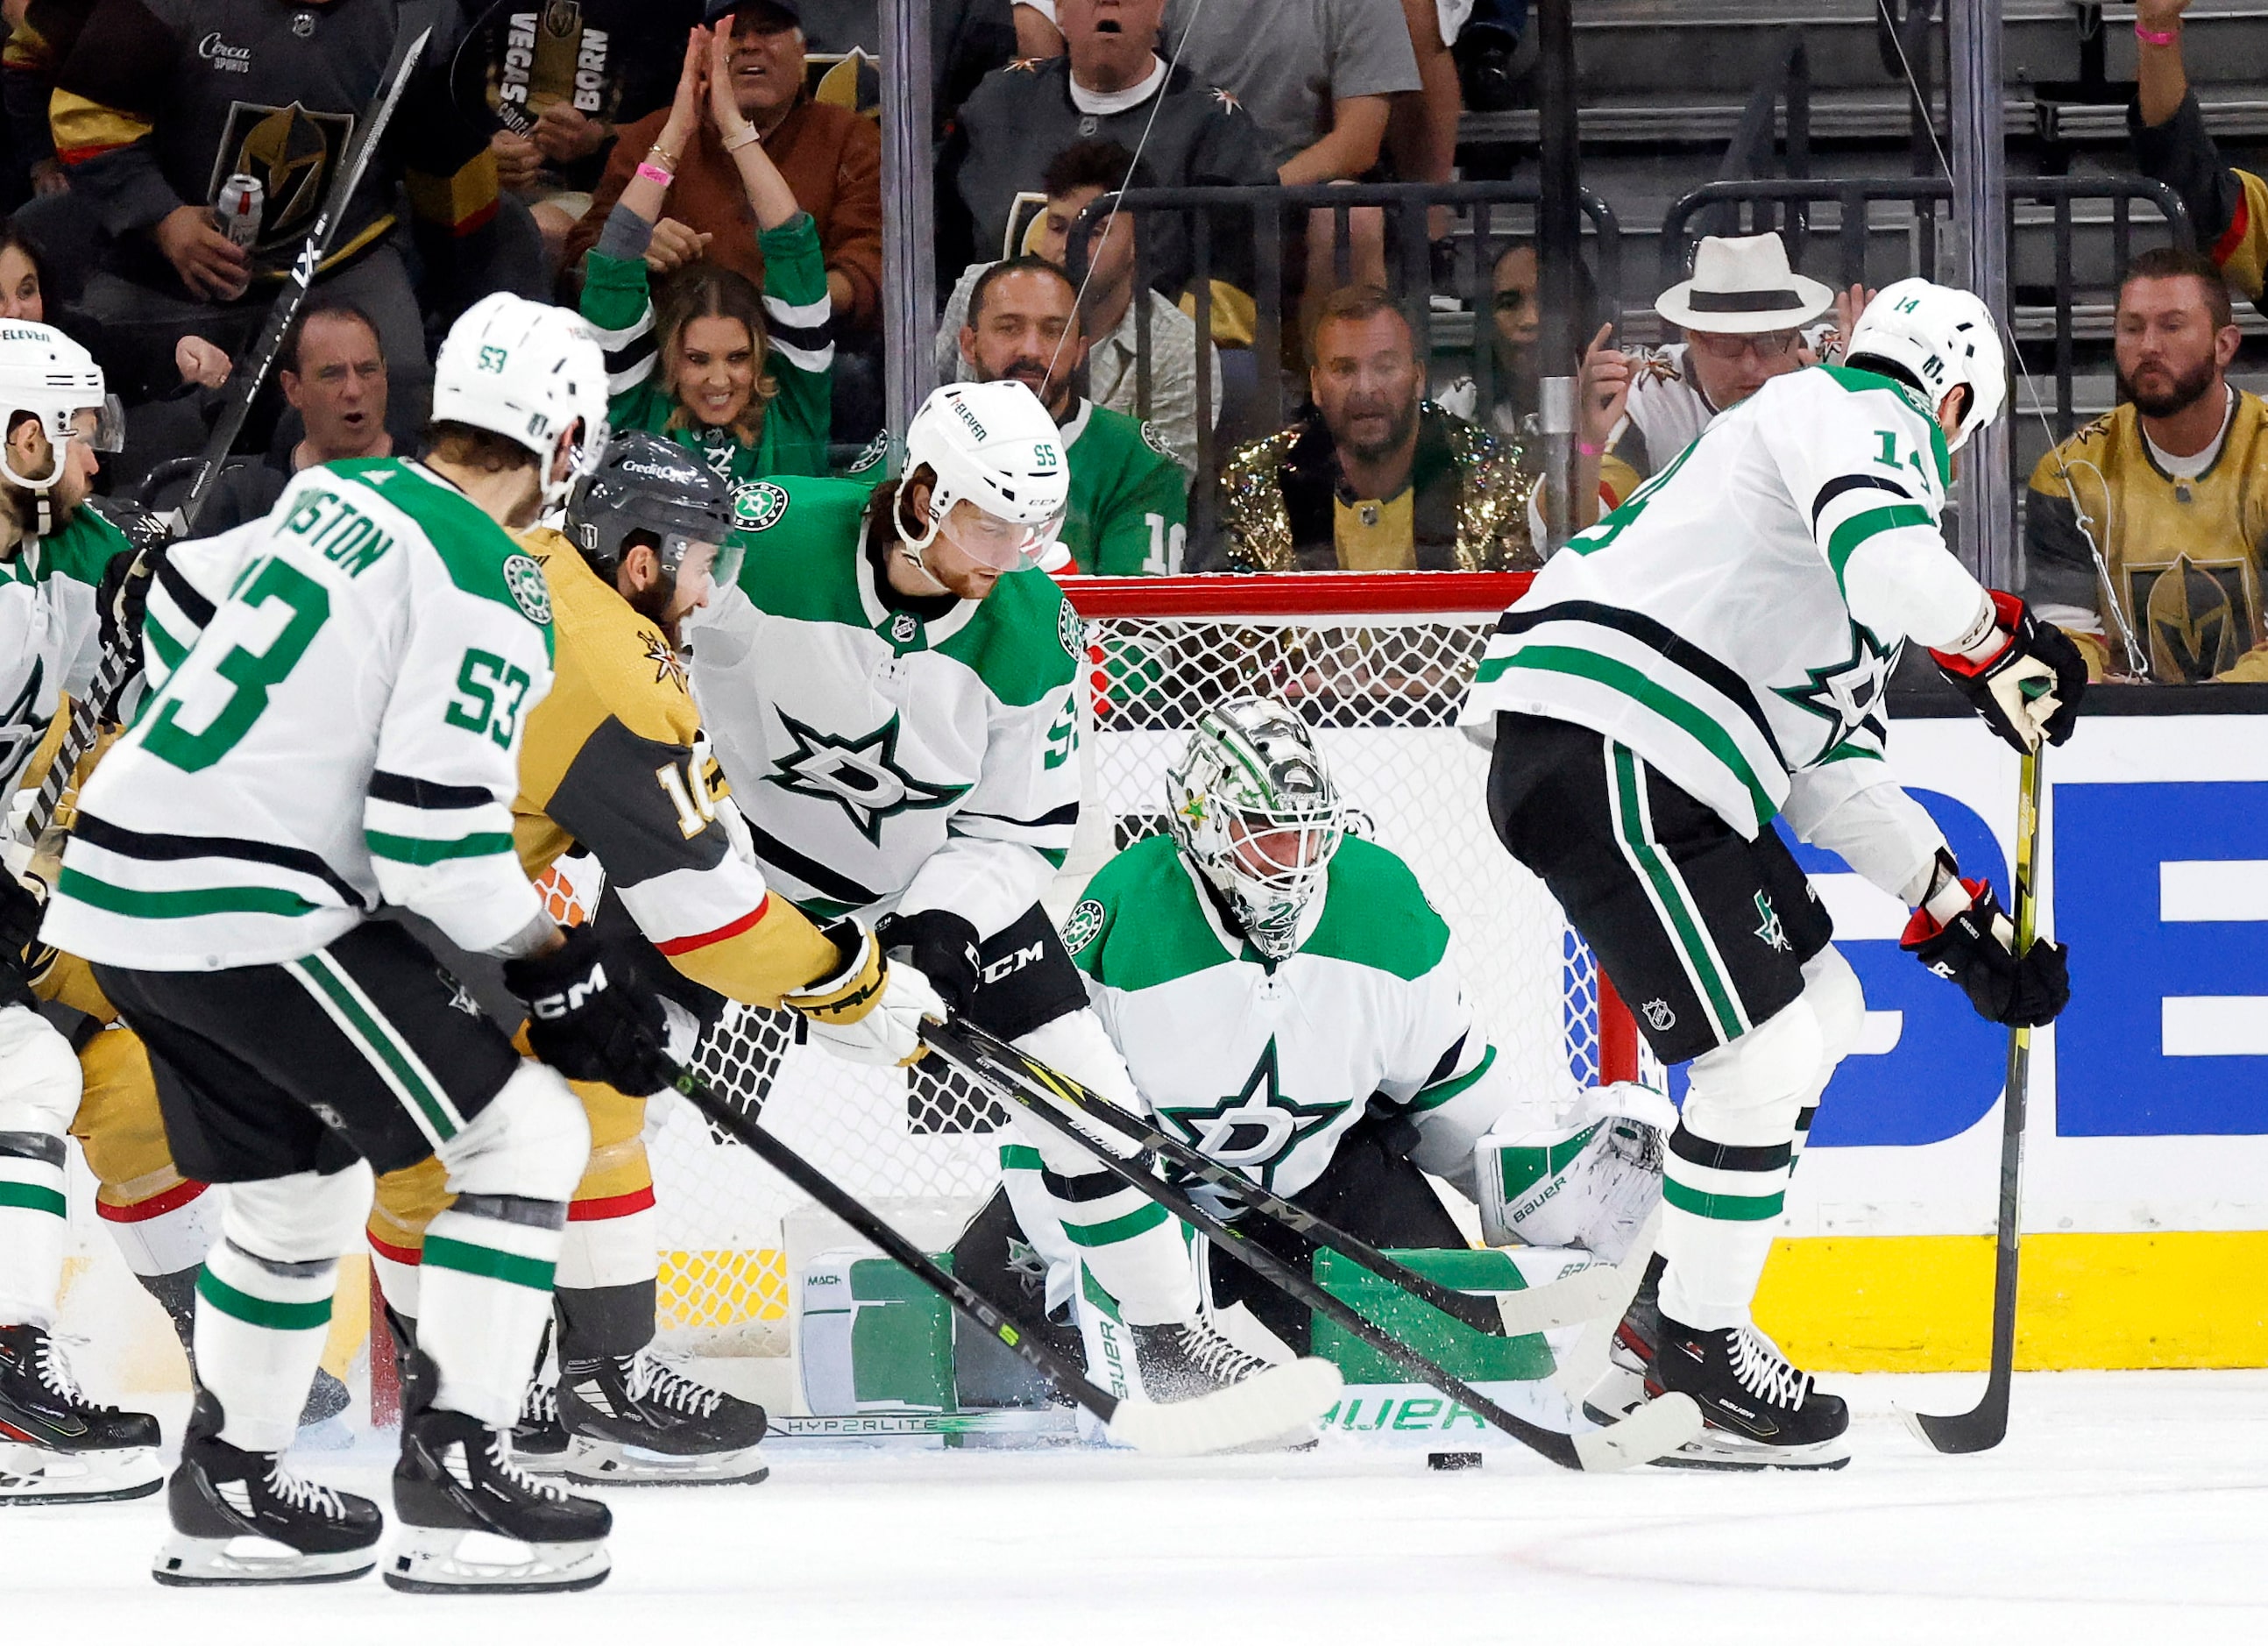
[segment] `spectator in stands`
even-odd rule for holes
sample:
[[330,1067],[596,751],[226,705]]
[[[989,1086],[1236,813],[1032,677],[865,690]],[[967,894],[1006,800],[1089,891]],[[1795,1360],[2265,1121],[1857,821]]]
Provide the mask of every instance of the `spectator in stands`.
[[1204,84],[1225,87],[1248,109],[1265,137],[1279,181],[1287,186],[1360,179],[1379,163],[1395,97],[1421,90],[1409,25],[1397,0],[1274,0],[1265,4],[1215,4],[1207,0],[1168,0],[1165,36],[1183,66]]
[[[1115,214],[1088,232],[1081,310],[1089,395],[1096,405],[1139,417],[1136,310],[1137,217],[1127,211]],[[1197,469],[1197,336],[1194,320],[1152,289],[1140,294],[1150,311],[1151,384],[1147,422],[1188,476]],[[1056,158],[1042,180],[1048,201],[1035,248],[1038,255],[1070,272],[1069,240],[1081,213],[1104,193],[1151,186],[1146,168],[1116,142],[1098,141],[1076,144]],[[994,265],[987,262],[965,269],[948,299],[938,340],[938,367],[940,381],[965,380],[968,369],[960,348],[974,284]],[[1217,423],[1223,401],[1219,351],[1207,343],[1212,413]]]
[[[931,55],[934,119],[941,134],[983,78],[1020,55],[1054,55],[1052,51],[1030,52],[1019,44],[1024,29],[1020,16],[1011,18],[1011,0],[930,0]],[[856,51],[878,59],[881,55],[879,0],[799,0],[811,51],[836,55]]]
[[1064,48],[1064,37],[1056,24],[1056,0],[1014,0],[1013,18],[1017,43],[1017,57],[1038,60],[1061,55]]
[[4,49],[0,51],[0,102],[4,102],[9,137],[16,162],[26,167],[28,192],[38,196],[68,191],[68,177],[55,153],[48,113],[57,67],[70,50],[91,8],[91,0],[10,0],[4,10],[11,27]]
[[2182,22],[2190,0],[2139,0],[2134,26],[2138,40],[2138,97],[2128,115],[2138,171],[2174,187],[2188,209],[2193,232],[2234,290],[2268,314],[2263,284],[2268,284],[2268,179],[2224,165],[2190,88],[2182,55]]
[[35,242],[13,221],[0,221],[0,319],[44,322],[46,316],[45,294],[48,278],[43,259]]
[[[778,499],[760,483],[767,475],[828,473],[832,306],[819,235],[740,107],[733,65],[737,48],[730,29],[691,30],[675,96],[655,140],[643,151],[587,260],[581,309],[609,357],[612,424],[660,434],[697,454],[732,487],[750,525],[764,524]],[[735,269],[703,260],[678,270],[653,301],[646,254],[677,164],[696,138],[730,159],[738,172],[765,262],[762,290]]]
[[[2032,474],[2026,517],[2026,596],[2041,616],[2068,631],[2088,658],[2090,673],[2170,683],[2268,679],[2268,629],[2264,629],[2261,581],[2268,552],[2268,406],[2226,381],[2240,341],[2227,288],[2211,258],[2169,247],[2143,253],[2130,264],[2117,302],[2115,348],[2121,404],[2044,455]],[[2129,654],[2117,617],[2132,631],[2142,656]]]
[[1695,253],[1693,277],[1664,291],[1654,305],[1661,319],[1681,328],[1682,341],[1664,348],[1625,353],[1610,346],[1611,327],[1602,326],[1584,356],[1578,390],[1578,476],[1572,498],[1580,528],[1627,498],[1638,484],[1691,442],[1717,414],[1748,398],[1771,379],[1809,363],[1802,329],[1835,306],[1837,296],[1828,285],[1792,272],[1777,233],[1740,238],[1705,237]]
[[991,265],[975,284],[958,345],[969,378],[981,383],[1009,379],[1022,382],[1040,398],[1064,432],[1064,451],[1071,470],[1070,504],[1060,537],[1073,557],[1069,572],[1116,575],[1168,574],[1181,572],[1186,526],[1186,481],[1161,439],[1150,426],[1081,397],[1073,386],[1087,348],[1080,328],[1076,290],[1061,267],[1038,255],[1025,255]]
[[[1066,55],[1042,62],[1020,61],[988,77],[968,100],[939,170],[939,269],[956,272],[971,262],[1020,254],[1027,212],[1041,204],[1043,175],[1056,157],[1081,140],[1108,139],[1140,154],[1160,186],[1267,184],[1274,176],[1259,129],[1233,98],[1183,68],[1170,70],[1157,50],[1163,0],[1057,0],[1057,19],[1066,42]],[[1160,231],[1157,243],[1160,290],[1176,291],[1186,270],[1186,252]],[[1216,250],[1226,258],[1234,250],[1217,233]]]
[[[49,113],[56,152],[70,172],[70,194],[55,197],[93,216],[110,242],[105,266],[87,278],[80,303],[121,350],[131,333],[150,361],[170,360],[175,338],[191,328],[234,351],[255,331],[320,210],[352,129],[371,107],[403,15],[392,0],[333,0],[317,8],[240,7],[227,0],[173,0],[158,15],[141,0],[96,0],[57,76]],[[458,33],[453,22],[436,28],[386,148],[349,203],[317,285],[358,305],[378,322],[399,394],[421,410],[431,388],[423,319],[395,227],[393,200],[407,182],[429,288],[448,288],[435,306],[447,311],[497,284],[506,245],[498,226],[494,166],[482,133],[453,112],[448,74]],[[222,233],[213,208],[232,174],[247,174],[264,185],[264,211],[248,249]]]
[[[745,0],[734,9],[712,7],[720,21],[728,17],[732,90],[737,124],[753,129],[762,152],[813,222],[823,252],[828,295],[836,325],[846,339],[878,336],[880,324],[881,227],[880,138],[875,124],[850,110],[813,101],[805,91],[806,48],[799,0]],[[663,277],[702,257],[761,286],[766,277],[762,239],[737,157],[720,148],[714,121],[702,122],[685,152],[669,157],[674,177],[645,256],[648,270]],[[587,213],[568,241],[571,257],[582,257],[674,113],[666,107],[623,127]]]
[[1324,301],[1309,344],[1312,411],[1300,424],[1239,448],[1226,465],[1221,483],[1228,565],[1236,570],[1501,570],[1540,565],[1529,536],[1528,504],[1535,483],[1489,435],[1421,399],[1424,375],[1408,321],[1382,288],[1356,286],[1333,292]]
[[[1397,178],[1410,182],[1448,183],[1454,176],[1456,144],[1464,100],[1453,49],[1461,26],[1471,13],[1474,0],[1402,0],[1420,87],[1417,93],[1395,99],[1389,114],[1386,146]],[[1454,243],[1447,239],[1452,225],[1451,209],[1437,206],[1429,213],[1435,291],[1445,293],[1453,290]]]

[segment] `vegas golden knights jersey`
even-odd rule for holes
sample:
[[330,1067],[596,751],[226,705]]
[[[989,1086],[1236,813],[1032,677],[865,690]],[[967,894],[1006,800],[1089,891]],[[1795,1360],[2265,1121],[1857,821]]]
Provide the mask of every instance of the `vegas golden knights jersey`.
[[[2197,682],[2230,675],[2268,678],[2268,653],[2247,659],[2264,640],[2261,593],[2262,544],[2268,536],[2268,406],[2241,390],[2220,451],[2194,479],[2176,478],[2154,461],[2131,403],[2105,415],[2043,456],[2033,473],[2028,501],[2026,596],[2043,615],[2073,631],[2097,673],[2140,674],[2160,683]],[[2090,535],[2102,552],[2117,600],[2146,657],[2128,660],[2089,547]]]

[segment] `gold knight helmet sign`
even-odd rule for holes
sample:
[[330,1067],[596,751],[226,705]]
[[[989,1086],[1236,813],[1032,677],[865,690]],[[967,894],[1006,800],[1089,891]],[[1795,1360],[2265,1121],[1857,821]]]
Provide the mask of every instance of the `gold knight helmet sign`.
[[2231,561],[2199,562],[2178,554],[2170,565],[2128,569],[2136,606],[2143,615],[2153,677],[2162,683],[2204,682],[2232,667],[2250,643],[2243,565]]
[[297,102],[283,108],[239,101],[232,105],[207,199],[217,203],[222,185],[231,174],[240,173],[260,181],[265,194],[259,235],[252,249],[255,259],[281,248],[295,248],[311,227],[326,194],[333,173],[349,144],[355,124],[354,115],[309,111]]

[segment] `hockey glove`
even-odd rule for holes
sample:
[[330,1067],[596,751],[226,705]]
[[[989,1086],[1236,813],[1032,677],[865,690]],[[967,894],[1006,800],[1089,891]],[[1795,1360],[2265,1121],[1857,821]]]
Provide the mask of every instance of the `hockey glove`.
[[163,544],[118,550],[107,565],[97,589],[96,602],[99,642],[107,653],[126,658],[137,669],[140,664],[145,613],[151,586],[165,556]]
[[2039,939],[2021,956],[2013,952],[2014,932],[1988,883],[1973,880],[1962,881],[1973,897],[1970,906],[1940,922],[1925,907],[1915,909],[1900,942],[1933,972],[1960,984],[1977,1013],[1989,1021],[2011,1026],[2036,1027],[2051,1022],[2069,1001],[2066,947]]
[[893,914],[884,917],[875,927],[876,939],[886,953],[904,951],[915,967],[921,971],[955,1016],[967,1010],[981,978],[977,930],[965,918],[943,909],[931,909],[910,915]]
[[636,984],[634,967],[585,925],[564,928],[565,944],[543,955],[507,960],[503,969],[505,985],[528,1007],[527,1039],[536,1057],[570,1079],[602,1082],[630,1096],[645,1096],[672,1085],[675,1073],[666,1051],[667,1027],[659,999]]
[[2036,621],[2021,598],[2000,591],[1988,591],[1997,624],[1978,646],[1964,652],[1930,652],[1942,675],[1966,695],[1990,727],[2022,754],[2034,750],[2043,734],[2049,742],[2060,745],[2074,729],[2080,698],[2087,685],[2087,663],[2076,646],[2055,625]]
[[31,968],[26,952],[34,947],[44,910],[40,897],[11,873],[0,872],[0,1007],[34,1004],[28,981]]
[[924,974],[909,963],[889,963],[875,936],[846,918],[821,928],[845,958],[837,972],[782,996],[782,1004],[803,1015],[812,1038],[839,1056],[861,1063],[902,1066],[917,1061],[928,1050],[919,1037],[923,1019],[946,1020],[947,1009]]

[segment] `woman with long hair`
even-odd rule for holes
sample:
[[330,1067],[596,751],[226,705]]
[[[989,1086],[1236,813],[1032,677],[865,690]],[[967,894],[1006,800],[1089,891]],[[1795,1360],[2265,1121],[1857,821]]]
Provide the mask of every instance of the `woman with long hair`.
[[[659,433],[696,453],[738,493],[767,474],[827,474],[831,411],[831,309],[821,238],[733,99],[730,22],[691,31],[674,101],[659,137],[622,195],[587,262],[581,309],[608,353],[613,427]],[[696,261],[669,278],[658,296],[651,291],[645,256],[677,166],[694,141],[714,143],[732,158],[746,188],[764,258],[764,290],[735,272]]]

